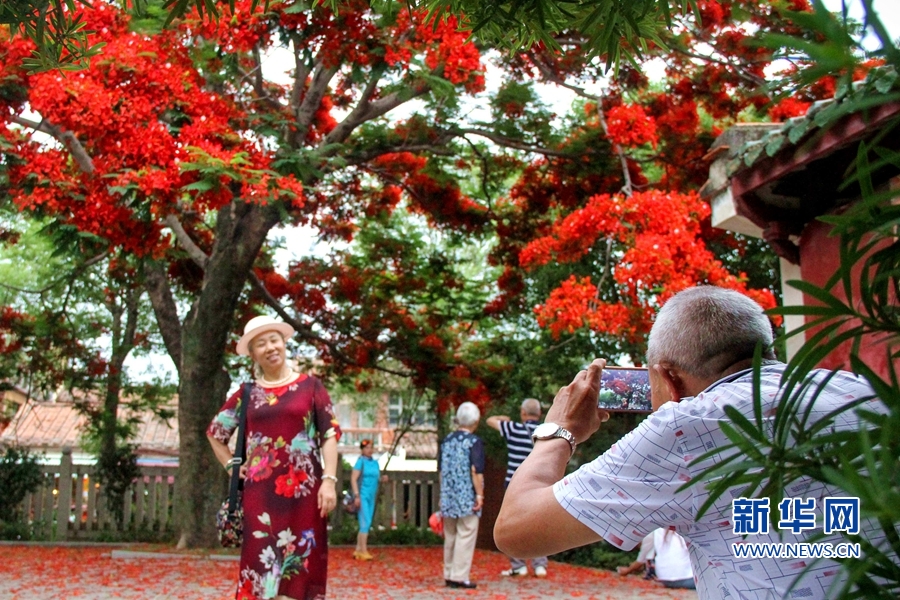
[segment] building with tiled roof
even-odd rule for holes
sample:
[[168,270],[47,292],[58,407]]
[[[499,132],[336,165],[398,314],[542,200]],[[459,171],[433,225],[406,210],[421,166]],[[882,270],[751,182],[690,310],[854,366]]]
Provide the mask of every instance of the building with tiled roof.
[[[29,400],[21,405],[10,423],[0,435],[0,446],[15,445],[27,448],[35,452],[44,453],[48,462],[56,462],[64,447],[72,449],[74,463],[79,464],[94,463],[94,458],[83,449],[80,433],[86,420],[71,401],[45,402]],[[174,422],[161,419],[150,411],[144,411],[138,415],[139,423],[134,440],[141,464],[177,464],[179,442],[177,426]]]
[[[336,413],[344,433],[338,450],[349,460],[353,461],[358,455],[358,444],[363,439],[372,439],[379,455],[393,449],[392,468],[410,470],[433,470],[431,463],[436,456],[437,440],[436,428],[428,425],[416,427],[404,433],[402,440],[396,440],[398,419],[403,406],[386,391],[373,416],[363,415],[354,408],[351,397],[334,397]],[[92,464],[95,458],[83,449],[80,435],[86,420],[70,400],[47,402],[27,400],[23,391],[9,405],[17,409],[5,430],[0,431],[0,445],[18,445],[46,455],[47,462],[56,462],[64,448],[71,448],[75,464]],[[177,419],[162,420],[148,410],[139,415],[140,423],[132,443],[136,444],[140,463],[148,465],[177,465],[179,448]],[[420,464],[417,459],[427,461]]]
[[[832,227],[818,218],[824,215],[838,214],[861,199],[861,187],[852,176],[861,144],[875,143],[889,152],[900,153],[900,101],[895,100],[900,78],[893,68],[881,68],[870,72],[866,80],[840,90],[833,99],[813,104],[805,115],[780,123],[738,124],[725,131],[714,143],[708,155],[711,165],[708,179],[700,193],[711,205],[713,226],[766,240],[780,259],[783,298],[785,306],[799,306],[813,303],[811,299],[786,282],[800,280],[822,287],[835,272],[839,262],[839,240],[831,234]],[[895,161],[884,160],[870,170],[873,190],[900,189],[900,168]],[[887,375],[889,366],[883,346],[873,343],[862,348],[859,356],[881,376]],[[831,354],[819,364],[826,368],[846,368],[849,349],[847,344],[843,350]],[[788,315],[785,319],[785,329],[792,332],[806,324],[803,316]],[[801,335],[788,339],[789,356],[804,341]],[[842,290],[834,290],[835,295],[843,298]]]

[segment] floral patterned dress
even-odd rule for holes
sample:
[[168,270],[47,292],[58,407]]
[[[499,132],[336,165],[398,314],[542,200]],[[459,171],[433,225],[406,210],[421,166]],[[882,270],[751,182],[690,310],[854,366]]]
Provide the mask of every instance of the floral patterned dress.
[[[294,382],[273,389],[253,384],[247,413],[246,436],[246,459],[247,471],[243,489],[244,527],[237,600],[271,599],[280,594],[299,600],[325,598],[327,574],[327,521],[320,516],[316,501],[323,472],[317,453],[324,439],[340,434],[330,398],[322,383],[315,377],[300,375]],[[226,444],[237,429],[241,396],[240,389],[228,399],[207,430],[207,434]]]

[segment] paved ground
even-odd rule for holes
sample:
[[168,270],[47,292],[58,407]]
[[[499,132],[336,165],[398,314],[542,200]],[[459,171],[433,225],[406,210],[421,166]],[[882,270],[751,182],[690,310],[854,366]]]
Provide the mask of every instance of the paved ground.
[[[114,598],[150,600],[186,599],[197,600],[229,600],[233,597],[238,565],[234,560],[219,560],[196,554],[179,554],[162,547],[58,546],[2,544],[0,548],[0,600],[110,600]],[[382,547],[373,549],[376,560],[367,563],[352,560],[352,548],[337,547],[330,550],[329,598],[425,600],[429,599],[514,600],[577,598],[587,600],[697,600],[694,591],[671,590],[633,576],[622,578],[611,572],[550,562],[548,578],[503,578],[498,573],[509,564],[500,553],[477,551],[471,578],[479,584],[477,590],[452,590],[444,587],[441,571],[442,551],[440,547]]]

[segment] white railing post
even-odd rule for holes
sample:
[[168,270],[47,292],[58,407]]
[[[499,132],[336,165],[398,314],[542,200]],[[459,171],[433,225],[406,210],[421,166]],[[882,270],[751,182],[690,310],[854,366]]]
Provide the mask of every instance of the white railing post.
[[57,507],[57,525],[54,538],[56,540],[65,540],[68,536],[68,532],[69,518],[71,513],[72,493],[73,488],[72,477],[72,449],[68,447],[63,447],[61,456],[58,482]]

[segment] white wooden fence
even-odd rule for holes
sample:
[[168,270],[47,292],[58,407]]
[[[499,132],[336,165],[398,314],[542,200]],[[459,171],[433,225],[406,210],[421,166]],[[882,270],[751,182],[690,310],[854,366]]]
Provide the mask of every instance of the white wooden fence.
[[[173,532],[173,510],[175,467],[141,467],[141,475],[126,492],[122,528],[108,508],[101,485],[96,479],[94,465],[73,465],[71,451],[64,450],[59,465],[43,465],[44,485],[23,500],[21,515],[32,524],[35,539],[63,541],[68,540],[96,540],[129,539],[128,531],[141,538],[156,537],[162,538]],[[439,508],[439,491],[438,474],[434,472],[408,472],[388,471],[388,482],[381,483],[373,523],[374,528],[392,528],[402,524],[424,529],[428,525],[428,517]],[[338,495],[343,488],[349,490],[350,470],[342,468],[338,470]],[[343,512],[340,507],[331,516],[332,527],[340,527],[344,519],[355,518]]]
[[[32,524],[35,538],[50,540],[88,540],[110,537],[111,533],[120,531],[120,527],[111,511],[107,507],[106,498],[95,476],[96,468],[92,465],[73,465],[71,451],[64,449],[59,465],[43,465],[44,485],[24,499],[21,514]],[[125,493],[123,528],[127,530],[154,532],[161,536],[172,530],[172,504],[176,468],[171,467],[141,467],[141,475]]]

